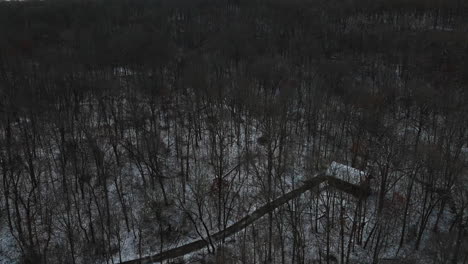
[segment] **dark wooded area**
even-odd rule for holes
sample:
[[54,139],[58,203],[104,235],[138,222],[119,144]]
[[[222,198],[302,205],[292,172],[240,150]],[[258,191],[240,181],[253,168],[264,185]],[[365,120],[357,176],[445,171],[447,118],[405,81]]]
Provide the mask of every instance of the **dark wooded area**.
[[[0,2],[0,263],[118,263],[176,249],[179,245],[199,239],[203,249],[186,257],[193,262],[260,263],[381,263],[388,261],[455,264],[468,262],[468,194],[467,190],[468,142],[468,2],[460,0],[191,0],[122,0]],[[309,176],[328,168],[335,163],[341,174],[335,177],[361,183],[376,191],[368,199],[358,201],[351,195],[328,188],[292,199],[231,236],[232,242],[216,237],[260,205],[269,204],[307,182]]]

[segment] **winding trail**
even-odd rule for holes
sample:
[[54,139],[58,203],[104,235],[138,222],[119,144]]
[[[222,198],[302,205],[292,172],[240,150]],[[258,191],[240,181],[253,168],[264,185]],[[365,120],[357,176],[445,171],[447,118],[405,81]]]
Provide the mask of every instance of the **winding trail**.
[[[309,180],[305,181],[302,186],[289,192],[278,198],[264,205],[227,228],[214,234],[210,237],[213,242],[226,238],[242,230],[268,213],[274,210],[280,206],[293,199],[298,197],[307,191],[319,186],[322,183],[326,182],[330,186],[354,196],[359,199],[365,199],[370,195],[371,191],[368,186],[356,185],[331,176],[327,176],[323,173]],[[148,264],[182,256],[201,249],[207,246],[209,242],[205,239],[202,239],[153,255],[123,262],[119,264]]]

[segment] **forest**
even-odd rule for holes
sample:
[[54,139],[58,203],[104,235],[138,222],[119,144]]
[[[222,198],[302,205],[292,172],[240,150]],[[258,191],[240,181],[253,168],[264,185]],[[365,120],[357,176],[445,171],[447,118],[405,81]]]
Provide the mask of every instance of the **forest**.
[[186,264],[190,263],[207,264],[391,264],[468,264],[468,1],[462,0],[49,0],[41,1],[0,1],[0,264]]

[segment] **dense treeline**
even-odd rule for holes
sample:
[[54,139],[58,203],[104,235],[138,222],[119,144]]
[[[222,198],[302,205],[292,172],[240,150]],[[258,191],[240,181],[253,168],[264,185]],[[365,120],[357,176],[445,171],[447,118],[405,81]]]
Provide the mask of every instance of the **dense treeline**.
[[[5,242],[0,254],[22,263],[114,263],[156,253],[199,238],[207,239],[209,247],[192,258],[223,263],[383,263],[388,260],[428,263],[466,263],[468,259],[468,193],[467,189],[468,141],[468,3],[460,0],[296,1],[265,0],[129,1],[88,1],[0,2],[0,234]],[[374,192],[370,199],[359,200],[326,187],[289,202],[231,238],[213,242],[209,235],[222,230],[264,204],[300,185],[302,181],[327,168],[333,160],[364,171]],[[7,250],[8,242],[17,250]]]

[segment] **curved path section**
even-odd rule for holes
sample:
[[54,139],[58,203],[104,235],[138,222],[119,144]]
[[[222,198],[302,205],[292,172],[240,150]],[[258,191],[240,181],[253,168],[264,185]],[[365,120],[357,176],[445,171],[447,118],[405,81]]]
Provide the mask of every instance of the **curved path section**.
[[[350,194],[359,199],[364,199],[369,196],[371,191],[368,186],[352,184],[334,177],[321,174],[305,182],[302,186],[264,205],[227,228],[214,234],[210,237],[213,242],[226,238],[242,230],[268,213],[274,210],[285,203],[318,186],[322,183],[325,183],[339,190]],[[148,264],[182,256],[201,249],[207,246],[209,242],[205,239],[201,239],[154,255],[128,261],[122,262],[119,264]]]

